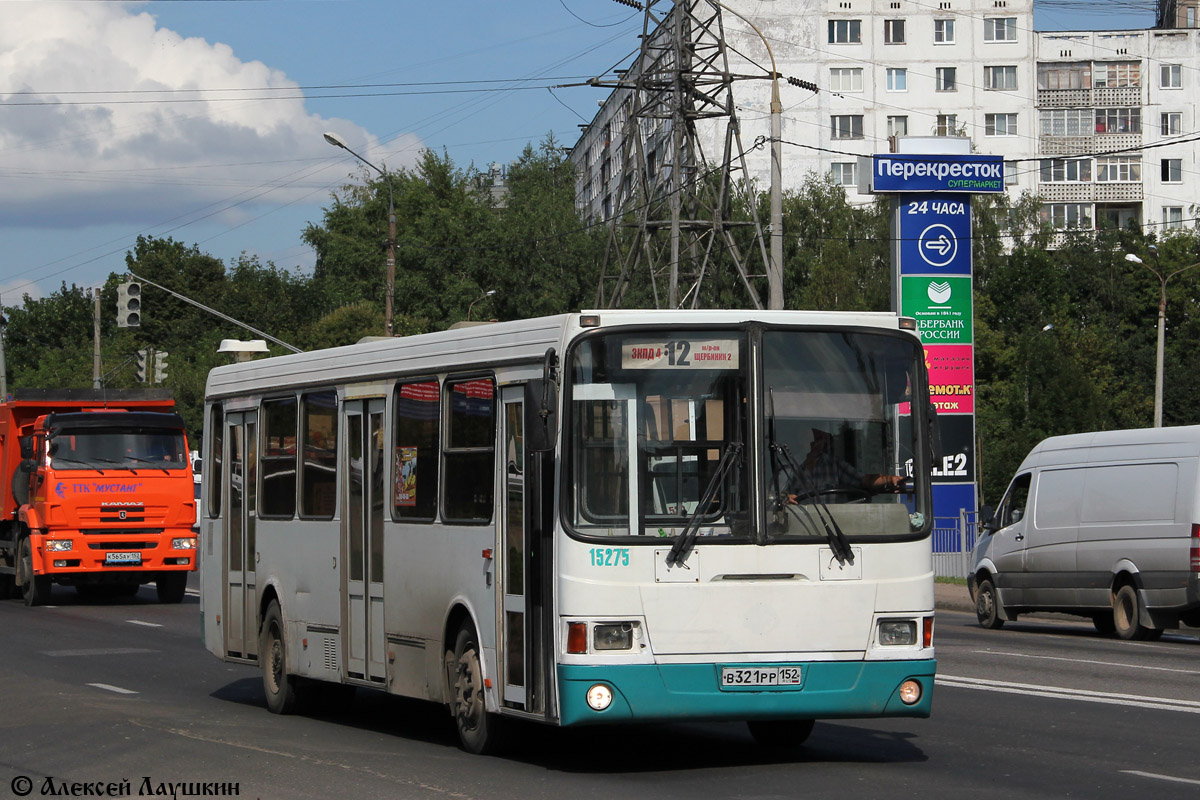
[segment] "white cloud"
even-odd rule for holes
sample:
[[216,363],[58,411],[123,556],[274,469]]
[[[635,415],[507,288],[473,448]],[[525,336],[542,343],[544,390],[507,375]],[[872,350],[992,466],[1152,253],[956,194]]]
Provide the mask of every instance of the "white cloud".
[[[330,146],[321,139],[324,130],[338,131],[358,153],[369,153],[378,143],[368,132],[346,120],[326,119],[306,111],[301,89],[283,73],[257,61],[241,61],[229,47],[159,28],[152,14],[126,3],[60,2],[3,3],[0,24],[0,226],[77,227],[83,224],[163,225],[177,216],[213,212],[246,215],[247,207],[232,207],[240,201],[269,206],[302,200],[323,201],[329,194],[321,186],[341,184],[352,167],[330,165]],[[416,154],[421,143],[415,136],[389,143],[388,150]],[[204,93],[205,103],[176,102],[196,95],[178,90],[228,89]],[[410,164],[391,157],[387,165],[394,169]],[[245,99],[270,95],[292,97],[285,100]]]

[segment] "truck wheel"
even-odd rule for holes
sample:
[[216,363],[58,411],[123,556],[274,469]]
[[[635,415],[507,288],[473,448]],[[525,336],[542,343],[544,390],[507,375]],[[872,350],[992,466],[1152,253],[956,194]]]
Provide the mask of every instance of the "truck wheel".
[[768,748],[791,748],[800,746],[809,738],[814,727],[814,720],[753,720],[747,722],[748,729],[758,745]]
[[263,675],[263,685],[268,708],[272,713],[284,715],[295,713],[298,705],[298,678],[287,673],[287,646],[284,633],[281,611],[278,602],[273,600],[269,605],[263,620],[260,636],[259,658]]
[[181,602],[185,594],[188,572],[165,572],[160,573],[156,581],[156,589],[159,602],[165,604],[177,604]]
[[1000,618],[998,608],[995,586],[990,578],[983,578],[976,589],[976,612],[979,623],[982,627],[989,629],[997,629],[1003,627],[1004,619]]
[[1141,624],[1139,618],[1139,606],[1137,594],[1135,588],[1129,584],[1123,584],[1113,597],[1113,619],[1116,634],[1123,640],[1144,640],[1149,637],[1151,629]]
[[51,591],[51,577],[46,575],[34,575],[32,560],[32,548],[30,537],[26,536],[20,541],[17,571],[17,582],[21,589],[25,605],[29,607],[44,604],[49,598]]
[[474,754],[485,754],[493,751],[498,743],[497,731],[499,723],[498,716],[487,711],[485,698],[480,651],[474,631],[465,625],[458,634],[454,651],[454,661],[450,669],[451,679],[451,708],[463,749]]

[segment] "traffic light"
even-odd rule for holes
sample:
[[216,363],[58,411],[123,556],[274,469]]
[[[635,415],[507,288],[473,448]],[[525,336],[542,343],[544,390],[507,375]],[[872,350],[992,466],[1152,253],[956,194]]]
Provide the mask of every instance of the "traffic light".
[[141,284],[136,282],[126,282],[118,285],[117,312],[117,323],[120,328],[140,327]]
[[164,351],[156,351],[154,354],[154,384],[160,384],[167,378],[167,364],[168,352]]
[[149,351],[146,349],[141,349],[137,351],[137,366],[136,377],[139,382],[144,383],[147,381],[147,366]]

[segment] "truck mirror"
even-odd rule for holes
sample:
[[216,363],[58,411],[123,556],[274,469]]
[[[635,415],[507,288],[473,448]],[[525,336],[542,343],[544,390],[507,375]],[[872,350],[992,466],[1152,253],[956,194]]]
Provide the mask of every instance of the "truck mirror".
[[19,445],[20,455],[22,459],[32,459],[34,455],[32,436],[23,436],[19,438]]

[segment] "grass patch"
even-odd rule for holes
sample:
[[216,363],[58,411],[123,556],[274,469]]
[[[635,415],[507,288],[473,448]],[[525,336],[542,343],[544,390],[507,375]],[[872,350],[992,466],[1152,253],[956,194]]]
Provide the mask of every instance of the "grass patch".
[[954,577],[936,576],[934,582],[958,585],[966,587],[967,583],[966,578]]

